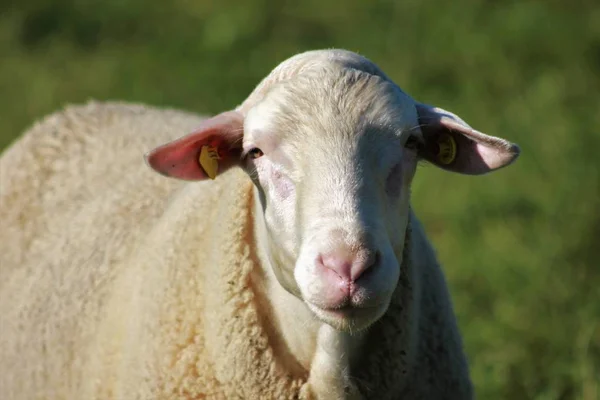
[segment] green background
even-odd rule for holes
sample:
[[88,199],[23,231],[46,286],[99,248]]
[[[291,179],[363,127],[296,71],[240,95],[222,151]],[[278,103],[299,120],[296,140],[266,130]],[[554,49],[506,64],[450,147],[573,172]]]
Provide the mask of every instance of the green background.
[[419,170],[414,189],[414,205],[437,248],[449,280],[479,399],[600,399],[600,142],[600,4],[594,0],[515,0],[327,1],[221,0],[217,2],[184,0],[28,0],[0,3],[0,149],[7,145],[35,120],[68,104],[94,99],[120,99],[213,114],[236,106],[275,65],[297,52],[315,48],[340,47],[359,52],[379,64],[387,74],[416,99],[455,111],[476,129],[517,142],[523,153],[513,166],[484,177],[459,176],[426,165]]

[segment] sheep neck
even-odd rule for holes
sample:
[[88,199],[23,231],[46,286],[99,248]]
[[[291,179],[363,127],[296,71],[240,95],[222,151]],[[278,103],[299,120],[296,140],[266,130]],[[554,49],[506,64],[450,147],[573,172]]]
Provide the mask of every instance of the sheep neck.
[[360,333],[351,334],[337,330],[317,319],[302,300],[282,287],[277,280],[267,253],[268,249],[268,238],[262,210],[256,188],[254,189],[253,224],[256,245],[255,254],[257,268],[252,273],[251,280],[258,308],[261,312],[263,323],[275,355],[281,365],[296,376],[306,378],[319,376],[318,380],[329,386],[345,386],[349,378],[350,366],[360,354],[361,346],[364,335]]

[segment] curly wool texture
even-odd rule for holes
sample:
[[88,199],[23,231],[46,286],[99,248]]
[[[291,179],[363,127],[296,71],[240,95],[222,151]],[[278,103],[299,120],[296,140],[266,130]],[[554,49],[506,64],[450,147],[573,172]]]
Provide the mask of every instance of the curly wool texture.
[[[202,119],[194,114],[116,103],[92,103],[51,115],[35,126],[1,156],[0,163],[1,192],[0,283],[0,397],[7,399],[295,399],[309,375],[287,372],[282,354],[275,354],[270,344],[274,333],[263,322],[252,280],[257,267],[252,226],[253,185],[243,172],[235,168],[208,182],[188,184],[161,177],[142,164],[141,153],[194,128]],[[401,280],[387,314],[370,329],[361,360],[352,373],[365,398],[470,398],[470,383],[443,276],[418,221],[413,218],[411,241],[405,250]]]

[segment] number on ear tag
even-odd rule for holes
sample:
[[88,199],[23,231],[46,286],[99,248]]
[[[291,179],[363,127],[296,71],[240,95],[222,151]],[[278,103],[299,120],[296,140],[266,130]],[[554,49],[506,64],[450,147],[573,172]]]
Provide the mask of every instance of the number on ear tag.
[[218,168],[218,162],[219,156],[216,147],[206,145],[202,147],[199,159],[199,163],[206,173],[210,179],[214,180],[217,174]]
[[450,164],[455,160],[457,152],[457,145],[455,139],[449,134],[445,133],[440,135],[437,141],[438,146],[439,150],[437,155],[437,159],[439,163],[446,165]]

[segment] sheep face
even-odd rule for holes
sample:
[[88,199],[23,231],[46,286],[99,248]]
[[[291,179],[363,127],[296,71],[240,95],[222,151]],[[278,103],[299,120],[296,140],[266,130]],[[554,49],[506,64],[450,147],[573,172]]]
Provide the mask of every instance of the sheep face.
[[417,163],[416,143],[420,134],[415,106],[398,88],[378,77],[353,70],[324,70],[316,73],[297,77],[274,86],[263,100],[249,111],[245,119],[242,157],[244,166],[259,190],[265,222],[272,268],[281,285],[302,299],[319,318],[337,328],[352,330],[364,328],[379,318],[386,310],[399,277],[405,230],[408,221],[410,185]]

